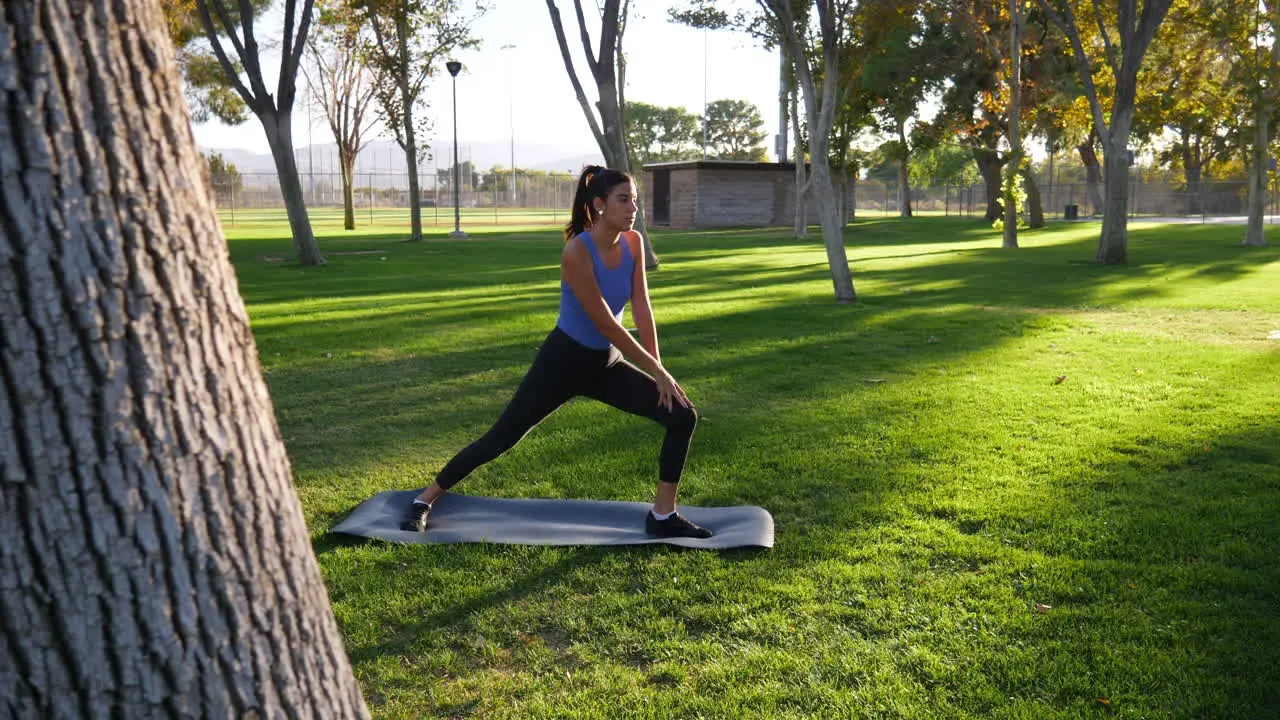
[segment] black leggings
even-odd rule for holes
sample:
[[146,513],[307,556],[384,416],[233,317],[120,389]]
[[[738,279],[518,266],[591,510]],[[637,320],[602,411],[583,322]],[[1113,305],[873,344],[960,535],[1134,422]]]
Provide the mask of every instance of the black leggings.
[[438,484],[447,490],[479,467],[509,450],[535,426],[570,399],[579,395],[593,398],[629,413],[654,420],[667,428],[659,459],[659,480],[674,484],[679,482],[697,419],[696,411],[673,400],[670,412],[658,404],[659,394],[655,380],[624,360],[616,348],[597,350],[582,346],[557,327],[548,335],[529,370],[505,410],[487,433],[464,449],[445,465],[437,477]]

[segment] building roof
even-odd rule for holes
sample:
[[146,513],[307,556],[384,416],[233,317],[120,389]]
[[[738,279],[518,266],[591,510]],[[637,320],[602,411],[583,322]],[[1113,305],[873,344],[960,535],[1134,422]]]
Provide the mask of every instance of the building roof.
[[715,160],[693,160],[689,161],[660,162],[644,164],[643,169],[651,171],[659,169],[666,170],[701,169],[726,170],[787,170],[794,171],[795,167],[794,163],[782,163],[747,161]]

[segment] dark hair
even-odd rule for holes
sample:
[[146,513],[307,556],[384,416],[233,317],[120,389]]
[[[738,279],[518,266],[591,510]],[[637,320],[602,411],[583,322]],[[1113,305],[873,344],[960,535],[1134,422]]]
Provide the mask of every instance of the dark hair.
[[606,199],[615,186],[633,181],[631,176],[625,172],[596,165],[589,165],[584,168],[578,182],[571,210],[571,219],[564,229],[566,242],[580,234],[589,226],[595,213],[592,204],[594,198]]

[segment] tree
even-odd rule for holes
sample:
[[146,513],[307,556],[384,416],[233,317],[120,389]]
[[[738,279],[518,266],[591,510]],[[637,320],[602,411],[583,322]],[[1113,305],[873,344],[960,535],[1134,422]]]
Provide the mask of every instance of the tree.
[[[460,181],[460,188],[474,188],[481,183],[482,176],[470,160],[465,160],[458,163],[457,168],[457,176]],[[437,169],[437,184],[440,189],[452,191],[455,174],[454,165]]]
[[860,43],[866,48],[861,85],[874,99],[874,111],[882,132],[889,137],[882,151],[892,156],[898,163],[898,202],[901,217],[912,217],[909,166],[912,149],[908,128],[925,97],[941,85],[942,73],[937,60],[948,53],[943,25],[933,17],[935,8],[912,0],[874,0],[859,5],[857,27]]
[[626,104],[624,115],[625,136],[632,166],[638,169],[647,163],[673,161],[698,157],[697,144],[700,132],[698,117],[681,107],[662,107],[645,102],[631,101]]
[[[630,0],[602,0],[600,11],[601,25],[598,51],[592,51],[590,34],[580,0],[574,0],[575,13],[586,63],[597,89],[596,112],[592,110],[573,64],[559,10],[554,0],[546,0],[549,13],[565,67],[578,101],[607,166],[630,173],[632,168],[624,121],[626,116],[625,81],[626,62],[622,46]],[[642,203],[637,209],[635,226],[642,234],[647,269],[655,269],[659,264],[648,233],[644,211]]]
[[376,117],[370,112],[376,89],[372,75],[363,61],[363,49],[367,44],[360,17],[346,0],[321,1],[316,33],[308,40],[308,54],[312,63],[303,66],[303,73],[313,97],[319,101],[336,143],[341,173],[344,208],[344,229],[355,230],[354,191],[354,168],[358,155],[368,142],[366,135],[372,128]]
[[462,0],[353,0],[371,30],[372,40],[367,43],[364,57],[375,73],[376,94],[384,122],[405,154],[409,183],[410,213],[410,242],[422,241],[421,200],[419,181],[419,161],[426,158],[425,148],[418,141],[430,129],[425,114],[419,112],[422,93],[429,78],[438,73],[440,60],[455,51],[479,46],[479,40],[471,36],[471,26],[485,9],[477,3],[474,14],[462,13]]
[[1006,249],[1016,249],[1018,245],[1017,227],[1019,222],[1017,180],[1022,171],[1024,156],[1020,130],[1022,85],[1021,69],[1023,52],[1022,47],[1022,21],[1021,0],[1009,0],[1010,30],[1009,64],[1010,68],[1008,122],[1008,137],[1010,152],[1006,165],[1003,197],[1005,205],[1002,233],[1003,237],[1002,246]]
[[[312,230],[293,151],[292,130],[292,110],[295,99],[296,76],[310,27],[314,0],[303,0],[300,8],[296,0],[285,0],[277,86],[274,94],[268,90],[264,77],[258,40],[255,35],[256,12],[249,0],[240,0],[234,7],[238,9],[238,16],[231,12],[231,0],[196,0],[207,38],[226,77],[249,109],[262,123],[274,161],[299,262],[304,265],[318,265],[324,262]],[[236,54],[236,62],[232,61],[224,46],[223,35]]]
[[243,190],[243,179],[235,164],[226,161],[220,153],[212,153],[204,157],[207,167],[210,186],[218,203],[223,201],[221,197],[224,193],[228,201]]
[[1098,263],[1122,264],[1127,262],[1128,169],[1132,158],[1128,143],[1134,116],[1138,74],[1148,47],[1171,5],[1172,0],[1144,0],[1140,9],[1136,0],[1118,0],[1116,17],[1109,22],[1095,0],[1093,6],[1093,15],[1104,52],[1103,63],[1115,83],[1109,119],[1104,113],[1094,76],[1101,70],[1083,47],[1080,30],[1072,5],[1079,0],[1037,0],[1040,6],[1071,42],[1078,70],[1092,114],[1095,128],[1103,147],[1105,202],[1102,231],[1096,256]]
[[708,104],[706,114],[708,156],[713,159],[730,160],[763,161],[767,159],[766,151],[762,144],[766,137],[763,121],[757,106],[743,100],[721,99]]
[[[817,22],[816,37],[811,36],[807,3],[804,14],[799,14],[790,0],[758,0],[776,35],[784,44],[802,95],[810,150],[810,191],[814,193],[837,302],[855,302],[856,297],[843,239],[844,222],[841,217],[830,167],[830,138],[834,123],[836,108],[840,101],[837,91],[846,40],[845,25],[849,20],[852,3],[848,0],[814,0],[813,9]],[[815,83],[815,77],[821,78],[821,89]]]
[[[248,109],[233,87],[217,58],[202,40],[205,36],[202,21],[194,0],[160,0],[170,38],[174,43],[179,67],[182,73],[187,100],[195,122],[206,122],[213,117],[229,125],[240,125],[248,119]],[[272,0],[251,0],[251,6],[255,12],[264,12],[270,5]],[[238,23],[239,8],[228,8],[234,23]]]
[[1243,244],[1247,246],[1261,246],[1266,244],[1264,229],[1264,206],[1267,193],[1268,162],[1271,138],[1269,127],[1280,96],[1280,0],[1264,0],[1268,29],[1271,39],[1270,53],[1266,51],[1260,32],[1263,21],[1258,16],[1258,5],[1254,1],[1255,50],[1249,67],[1253,75],[1254,101],[1253,124],[1254,136],[1250,149],[1249,168],[1248,215],[1246,233]]
[[1243,46],[1248,44],[1247,23],[1234,16],[1241,8],[1235,9],[1232,15],[1221,15],[1216,3],[1188,2],[1176,2],[1151,47],[1151,65],[1162,71],[1147,74],[1150,101],[1143,105],[1143,114],[1135,119],[1135,127],[1147,136],[1169,135],[1173,140],[1155,156],[1161,164],[1181,171],[1186,200],[1185,213],[1198,216],[1202,211],[1202,182],[1211,164],[1230,153],[1232,120],[1247,114],[1248,94],[1231,76],[1234,58],[1247,52]]
[[0,353],[4,366],[0,397],[0,628],[0,697],[8,717],[367,717],[316,562],[244,308],[194,144],[173,53],[157,3],[147,0],[7,0],[0,16],[0,62],[6,86],[0,94],[0,223],[22,232],[0,232]]

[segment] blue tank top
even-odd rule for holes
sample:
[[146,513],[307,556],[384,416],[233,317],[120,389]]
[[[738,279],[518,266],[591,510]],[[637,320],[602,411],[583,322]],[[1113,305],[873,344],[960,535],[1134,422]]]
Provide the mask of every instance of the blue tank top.
[[[616,268],[610,269],[606,267],[591,237],[586,231],[578,237],[588,249],[592,257],[595,280],[613,316],[621,323],[624,309],[631,295],[634,260],[630,246],[624,237],[622,241],[622,259]],[[565,280],[562,277],[560,305],[557,327],[580,344],[593,349],[607,349],[611,342],[597,329]]]

